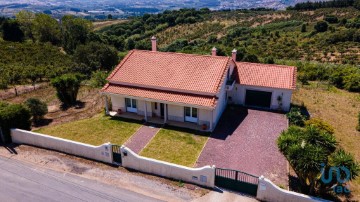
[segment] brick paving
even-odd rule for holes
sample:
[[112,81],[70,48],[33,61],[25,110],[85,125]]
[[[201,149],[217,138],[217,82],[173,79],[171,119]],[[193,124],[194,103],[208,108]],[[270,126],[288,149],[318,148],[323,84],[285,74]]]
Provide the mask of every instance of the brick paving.
[[141,151],[147,144],[156,134],[159,130],[161,128],[156,125],[149,124],[147,125],[143,125],[125,144],[125,146],[129,148],[136,153],[139,154]]
[[242,171],[259,176],[262,175],[276,183],[274,184],[288,186],[288,175],[287,162],[284,156],[278,150],[276,140],[282,131],[287,128],[287,120],[284,114],[248,109],[237,107],[231,107],[225,111],[217,127],[208,141],[197,162],[198,167],[206,165],[215,165],[216,167],[234,169]]

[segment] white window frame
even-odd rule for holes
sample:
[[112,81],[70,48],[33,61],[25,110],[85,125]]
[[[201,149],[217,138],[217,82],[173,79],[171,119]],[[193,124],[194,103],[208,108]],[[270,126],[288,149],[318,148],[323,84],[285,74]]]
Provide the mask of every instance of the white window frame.
[[[135,99],[129,98],[125,98],[126,111],[128,112],[137,113],[137,100]],[[127,104],[128,104],[127,100],[129,100],[130,106],[129,108]]]
[[[185,121],[188,122],[197,123],[198,121],[199,114],[199,110],[198,108],[190,107],[184,107],[184,113]],[[187,116],[186,113],[186,108],[189,108],[190,110],[190,116]],[[193,113],[196,109],[196,116],[194,116],[194,113]]]

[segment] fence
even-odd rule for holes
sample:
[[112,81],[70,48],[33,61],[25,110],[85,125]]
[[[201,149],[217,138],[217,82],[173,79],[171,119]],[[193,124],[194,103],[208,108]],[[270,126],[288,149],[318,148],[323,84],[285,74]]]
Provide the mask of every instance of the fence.
[[111,144],[109,143],[98,146],[94,146],[73,141],[46,135],[29,131],[17,129],[11,129],[11,136],[13,143],[33,145],[44,148],[60,151],[66,153],[91,159],[107,163],[113,163],[112,156],[111,148]]

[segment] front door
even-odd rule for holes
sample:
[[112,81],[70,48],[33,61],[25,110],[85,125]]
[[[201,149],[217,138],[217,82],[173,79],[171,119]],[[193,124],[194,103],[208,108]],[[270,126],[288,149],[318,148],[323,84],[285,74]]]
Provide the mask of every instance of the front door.
[[136,113],[137,111],[137,101],[136,99],[126,98],[125,97],[126,110],[127,112],[131,112]]
[[197,108],[189,107],[185,107],[185,120],[186,122],[190,122],[197,123],[198,121],[198,110]]
[[164,118],[164,104],[162,103],[160,103],[160,114],[161,118]]

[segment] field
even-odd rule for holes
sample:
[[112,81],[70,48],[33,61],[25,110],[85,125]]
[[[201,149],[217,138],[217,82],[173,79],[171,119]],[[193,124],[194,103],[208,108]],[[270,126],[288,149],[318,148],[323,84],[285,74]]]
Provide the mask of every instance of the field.
[[140,126],[140,124],[117,119],[113,119],[109,117],[102,114],[99,114],[94,117],[73,122],[66,123],[50,127],[45,127],[34,131],[41,133],[62,138],[68,139],[93,145],[100,145],[104,143],[111,142],[111,143],[121,145],[129,139],[136,131]]
[[188,130],[183,130],[176,128],[162,128],[156,135],[141,152],[140,155],[165,161],[186,166],[193,167],[207,140],[209,134],[205,134]]
[[128,20],[124,20],[120,19],[122,20],[113,20],[99,21],[93,22],[93,29],[95,30],[99,30],[103,28],[108,26],[115,25],[117,24],[126,22]]
[[[354,155],[358,162],[360,162],[360,149],[359,145],[360,139],[360,132],[356,131],[357,119],[357,115],[360,110],[360,93],[352,93],[329,86],[326,84],[315,82],[311,82],[309,86],[303,86],[294,93],[293,98],[293,103],[302,105],[302,103],[306,106],[312,117],[317,117],[322,119],[331,124],[335,130],[335,135],[341,147]],[[358,177],[356,181],[352,183],[350,188],[355,198],[360,200],[360,177]]]

